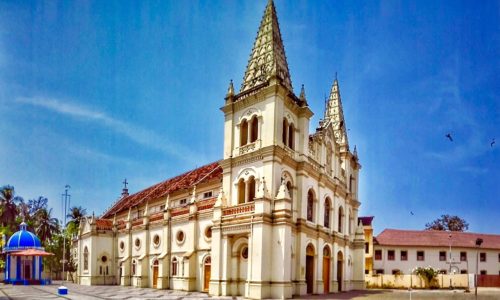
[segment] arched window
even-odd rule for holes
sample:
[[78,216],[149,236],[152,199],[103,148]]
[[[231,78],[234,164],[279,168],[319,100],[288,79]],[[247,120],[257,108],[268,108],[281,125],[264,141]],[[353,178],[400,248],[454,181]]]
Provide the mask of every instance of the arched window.
[[243,178],[241,178],[238,183],[238,204],[244,203],[245,201],[245,183]]
[[353,217],[352,212],[349,208],[349,212],[348,219],[349,217],[348,230],[348,234],[352,234],[353,232]]
[[85,245],[83,257],[84,262],[83,265],[84,266],[84,270],[88,270],[88,262],[89,258],[88,260],[89,253],[88,249]]
[[292,185],[290,181],[289,180],[286,184],[286,186],[290,196],[290,199],[293,200],[293,189]]
[[248,140],[248,124],[246,120],[243,120],[240,126],[240,146],[243,146],[247,144]]
[[177,276],[178,268],[178,262],[176,257],[175,256],[172,260],[172,276]]
[[353,192],[352,184],[353,186],[354,179],[352,175],[350,175],[349,184],[349,192],[353,193],[351,192]]
[[288,126],[288,122],[286,118],[284,118],[283,121],[283,128],[282,137],[282,141],[284,145],[287,145]]
[[288,146],[289,148],[294,149],[294,127],[293,123],[290,123],[288,130],[289,130],[288,139]]
[[132,261],[132,275],[136,275],[136,273],[137,263],[135,259],[133,260]]
[[250,143],[252,143],[256,141],[258,137],[258,120],[256,116],[254,116],[251,120],[250,125],[251,123],[250,141]]
[[254,176],[251,176],[248,181],[248,201],[253,201],[255,197],[256,184],[255,181]]
[[326,198],[325,200],[324,209],[324,227],[329,228],[330,228],[330,208],[331,210],[330,198]]
[[338,232],[341,233],[343,232],[343,222],[344,214],[343,209],[344,208],[340,207],[338,213]]
[[314,199],[314,195],[311,189],[308,191],[307,200],[307,220],[312,222],[313,220]]

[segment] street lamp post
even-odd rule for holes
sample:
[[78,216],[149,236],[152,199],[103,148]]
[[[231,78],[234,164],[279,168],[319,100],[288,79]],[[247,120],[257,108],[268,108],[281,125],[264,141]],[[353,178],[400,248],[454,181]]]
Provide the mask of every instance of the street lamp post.
[[479,254],[479,249],[482,243],[483,243],[483,239],[479,238],[477,238],[476,241],[476,247],[477,245],[476,254],[476,266],[475,283],[475,297],[477,300],[478,280],[478,272]]
[[71,197],[68,193],[69,185],[65,185],[65,192],[62,196],[62,200],[63,222],[63,247],[62,268],[62,284],[58,289],[58,294],[62,295],[66,295],[67,293],[67,289],[64,285],[64,280],[65,266],[66,258],[65,260],[66,252],[65,248],[66,238],[66,224],[67,210],[69,205],[70,197]]

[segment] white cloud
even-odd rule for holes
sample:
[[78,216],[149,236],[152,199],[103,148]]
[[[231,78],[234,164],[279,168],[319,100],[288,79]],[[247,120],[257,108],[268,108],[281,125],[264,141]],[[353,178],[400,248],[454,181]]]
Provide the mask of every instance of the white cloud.
[[194,153],[190,150],[182,145],[174,143],[163,136],[160,136],[153,131],[136,126],[111,117],[102,112],[69,102],[51,98],[35,97],[29,98],[24,97],[15,99],[17,103],[30,105],[43,108],[64,115],[74,118],[96,123],[107,128],[111,129],[135,142],[148,148],[160,151],[190,163],[195,163],[199,161],[200,154]]

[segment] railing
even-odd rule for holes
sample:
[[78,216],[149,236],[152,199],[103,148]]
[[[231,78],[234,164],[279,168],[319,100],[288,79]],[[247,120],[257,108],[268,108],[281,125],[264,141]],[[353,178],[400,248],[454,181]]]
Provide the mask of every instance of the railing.
[[150,217],[150,220],[151,222],[159,220],[162,220],[163,218],[163,212],[158,212],[154,214],[153,213]]
[[247,213],[252,212],[255,210],[255,204],[252,202],[248,202],[250,203],[246,203],[235,206],[224,208],[223,209],[223,216],[235,215],[239,214],[243,214]]
[[239,154],[241,155],[255,150],[257,142],[253,142],[253,143],[248,144],[240,147],[239,150]]
[[189,207],[179,207],[181,208],[176,208],[172,210],[171,215],[173,217],[181,215],[188,214],[189,212]]
[[136,226],[144,224],[143,223],[143,219],[141,218],[142,219],[137,219],[132,222],[132,226]]
[[214,205],[216,201],[216,198],[211,198],[213,199],[203,200],[196,203],[199,212],[200,211],[205,210],[213,208]]

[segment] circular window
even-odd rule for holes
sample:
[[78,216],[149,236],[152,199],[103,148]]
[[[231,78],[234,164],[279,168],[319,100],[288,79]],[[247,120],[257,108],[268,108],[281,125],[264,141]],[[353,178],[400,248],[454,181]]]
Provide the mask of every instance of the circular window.
[[179,231],[178,231],[176,235],[176,239],[178,243],[182,243],[184,241],[185,237],[185,235],[183,231],[181,230]]
[[107,261],[107,256],[103,255],[101,258],[101,261],[104,263],[108,262]]
[[248,248],[246,245],[241,251],[241,257],[244,259],[248,259]]
[[159,235],[156,234],[153,238],[153,243],[155,247],[158,247],[160,244],[160,239]]
[[119,245],[120,250],[123,251],[124,249],[124,243],[122,240]]
[[205,236],[207,239],[211,239],[212,237],[212,228],[213,227],[209,226],[205,229]]
[[135,243],[134,243],[136,248],[139,248],[141,244],[141,242],[139,238],[138,237],[135,241]]

